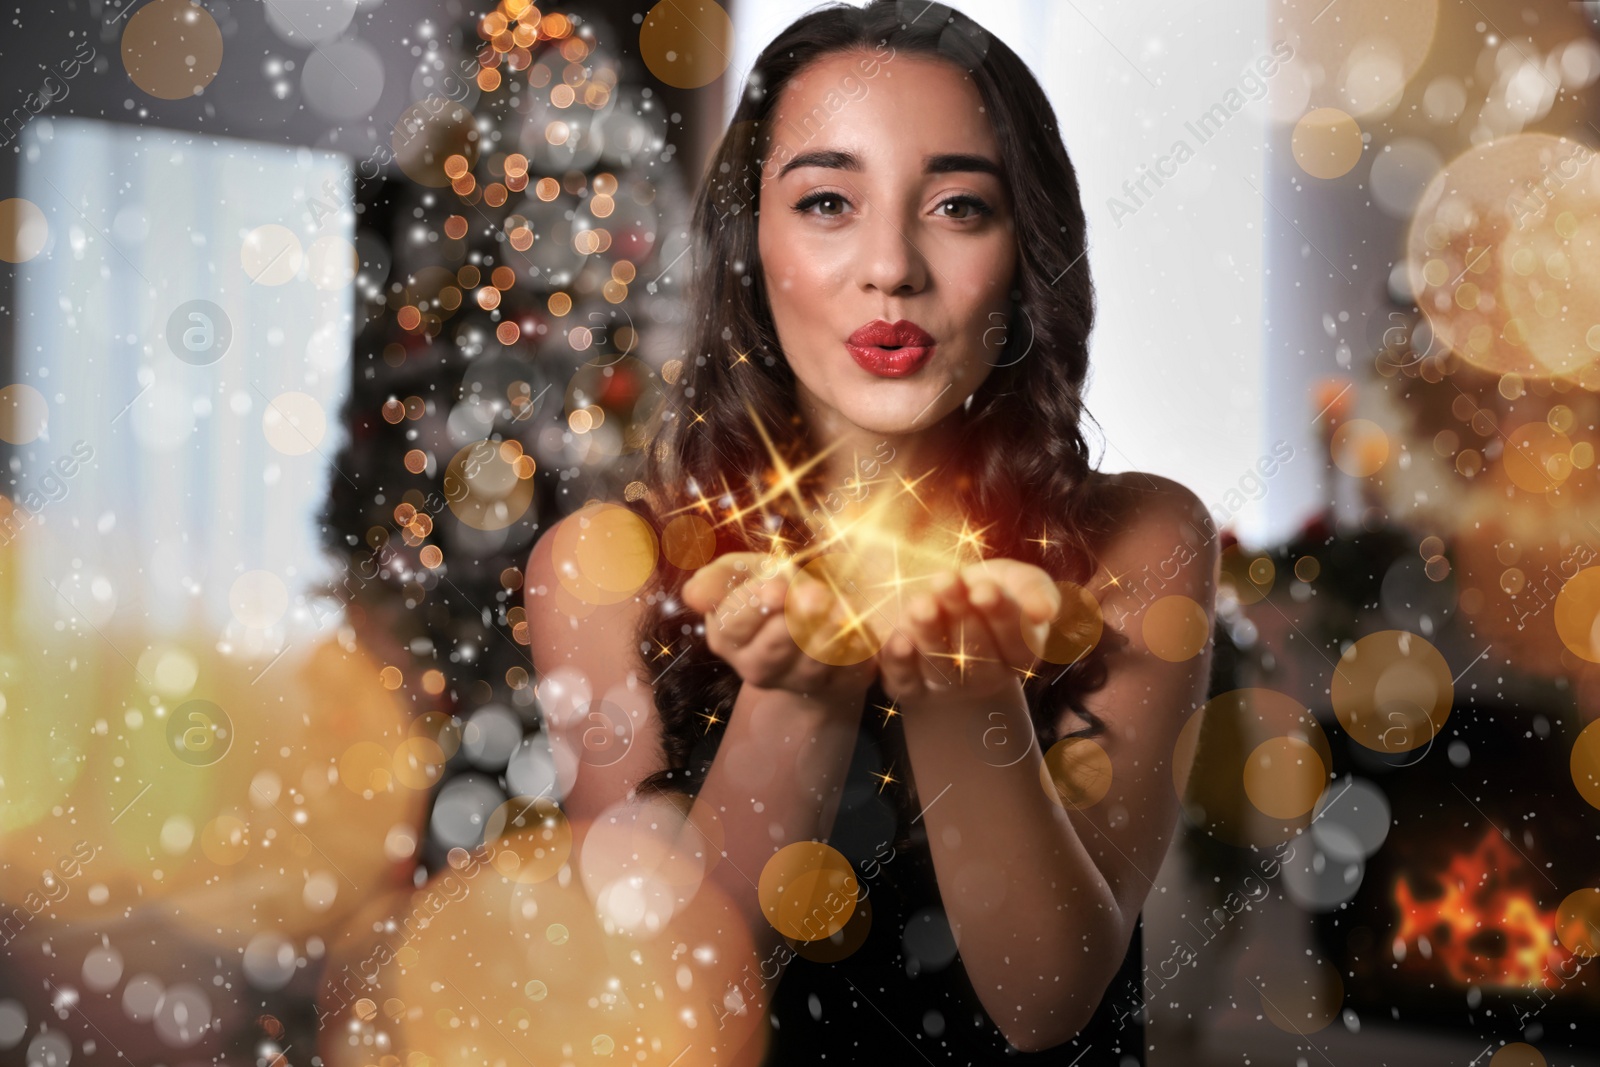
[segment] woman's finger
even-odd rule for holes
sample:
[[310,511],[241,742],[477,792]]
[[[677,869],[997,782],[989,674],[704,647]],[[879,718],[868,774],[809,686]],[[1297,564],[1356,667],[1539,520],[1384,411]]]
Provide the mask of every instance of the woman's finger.
[[768,615],[757,632],[738,652],[738,662],[741,675],[749,678],[762,687],[777,687],[780,681],[792,675],[797,664],[803,654],[790,637],[783,619],[776,615]]
[[947,618],[954,618],[960,616],[967,606],[967,587],[961,575],[955,572],[947,572],[933,575],[929,582],[929,591]]
[[913,596],[907,606],[903,626],[915,646],[916,665],[926,689],[944,689],[956,684],[954,663],[951,659],[951,642],[947,622],[934,593],[923,593]]
[[1036,658],[1024,638],[1021,608],[1005,590],[989,578],[979,576],[971,584],[969,598],[986,623],[995,649],[991,654],[1009,666],[1020,669],[1029,668]]
[[1007,664],[997,639],[992,631],[987,618],[976,606],[969,603],[961,615],[953,620],[951,628],[954,638],[954,649],[963,658],[955,663],[958,671],[963,678],[970,677],[973,671],[1004,670]]
[[829,620],[836,606],[835,599],[826,586],[801,572],[788,587],[786,596],[779,610],[784,629],[790,640],[802,649],[809,648],[816,651],[818,640],[829,634]]
[[970,591],[958,573],[946,573],[933,576],[933,598],[939,601],[939,615],[944,623],[946,649],[953,656],[948,659],[939,659],[933,665],[960,683],[970,677],[974,670],[981,670],[981,659],[995,659],[994,641],[987,640],[982,630],[982,620],[971,604]]
[[879,654],[879,664],[884,691],[895,701],[906,700],[922,694],[926,690],[918,662],[918,653],[910,637],[897,631],[884,642]]
[[822,625],[835,605],[833,595],[824,584],[808,576],[803,575],[791,585],[783,606],[796,624],[808,632]]
[[787,583],[782,577],[767,581],[751,580],[743,582],[717,604],[708,617],[708,625],[717,625],[723,638],[731,647],[738,648],[747,645],[770,617],[780,614]]
[[685,603],[700,614],[707,615],[725,598],[746,581],[764,582],[789,578],[792,568],[785,566],[774,566],[770,557],[757,552],[730,552],[722,555],[695,571],[685,583],[682,592]]
[[1000,558],[981,561],[963,568],[963,577],[969,581],[981,576],[990,578],[1007,591],[1020,607],[1027,623],[1040,623],[1054,618],[1061,606],[1061,591],[1049,574],[1039,567],[1016,560]]
[[683,599],[688,606],[703,615],[709,615],[719,602],[741,583],[748,572],[749,561],[743,558],[748,553],[727,553],[696,570],[685,583],[682,590]]
[[968,586],[959,574],[948,573],[935,576],[931,583],[931,592],[939,604],[946,627],[950,652],[963,658],[950,661],[958,675],[964,675],[977,664],[966,660],[995,659],[998,654],[993,641],[985,631],[984,620],[972,603]]
[[806,653],[797,640],[816,633],[829,624],[829,616],[837,607],[836,600],[821,583],[801,578],[793,582],[772,582],[760,593],[760,605],[767,613],[746,645],[751,656],[780,675],[789,675]]

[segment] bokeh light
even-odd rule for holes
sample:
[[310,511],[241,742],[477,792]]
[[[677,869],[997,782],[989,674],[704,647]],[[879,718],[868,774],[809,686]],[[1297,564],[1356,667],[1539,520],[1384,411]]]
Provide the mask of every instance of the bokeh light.
[[1407,630],[1384,630],[1365,636],[1344,650],[1335,669],[1330,698],[1339,721],[1351,738],[1368,748],[1381,753],[1407,752],[1430,744],[1450,714],[1454,695],[1452,673],[1442,654],[1424,638]]
[[295,456],[317,452],[327,431],[327,417],[316,398],[304,392],[289,391],[272,398],[262,411],[262,430],[271,448],[284,455]]
[[269,286],[282,285],[296,277],[304,259],[301,242],[293,230],[278,224],[266,224],[256,228],[246,235],[241,248],[241,262],[246,273],[254,283]]
[[[831,552],[812,559],[797,571],[790,581],[784,604],[784,616],[791,637],[805,654],[818,662],[838,666],[848,666],[866,661],[877,653],[883,642],[874,606],[862,591],[869,586],[869,577],[859,558],[847,552]],[[815,597],[821,608],[814,615],[807,611],[808,601]]]
[[43,394],[31,385],[17,383],[0,388],[0,440],[16,445],[28,444],[40,438],[48,427],[49,405]]
[[1265,739],[1250,753],[1243,770],[1244,789],[1251,802],[1264,813],[1274,818],[1292,820],[1309,812],[1323,792],[1329,769],[1313,746],[1294,736],[1284,736]]
[[1200,653],[1211,639],[1211,624],[1204,607],[1190,597],[1179,595],[1169,595],[1155,599],[1143,612],[1141,626],[1145,644],[1154,655],[1169,662],[1181,662],[1191,659]]
[[1569,760],[1571,778],[1575,787],[1583,799],[1593,807],[1600,809],[1600,719],[1588,724],[1575,740]]
[[506,528],[523,516],[532,502],[534,461],[511,445],[486,439],[464,446],[451,460],[444,475],[445,495],[452,513],[463,523],[477,530],[497,530]]
[[1048,796],[1063,807],[1077,809],[1090,807],[1102,800],[1111,787],[1113,769],[1109,755],[1100,744],[1089,738],[1069,737],[1056,742],[1045,754],[1040,766],[1041,782]]
[[1180,730],[1173,757],[1174,783],[1186,818],[1197,829],[1234,845],[1265,845],[1282,841],[1309,825],[1312,805],[1327,784],[1327,770],[1333,766],[1331,750],[1321,726],[1309,710],[1282,692],[1247,687],[1218,694],[1192,715]]
[[1064,580],[1056,582],[1061,598],[1060,609],[1043,636],[1031,630],[1024,630],[1024,637],[1031,651],[1041,659],[1054,664],[1072,664],[1089,654],[1099,642],[1104,630],[1104,621],[1099,602],[1089,590],[1073,582]]
[[1522,1041],[1514,1041],[1503,1045],[1495,1050],[1488,1063],[1488,1067],[1548,1067],[1548,1061],[1536,1046]]
[[662,531],[661,542],[662,555],[674,566],[689,571],[694,571],[710,562],[715,552],[716,544],[715,534],[709,522],[696,514],[684,514],[671,519]]
[[[471,110],[444,98],[431,97],[410,107],[396,123],[391,145],[397,163],[408,178],[420,185],[436,188],[446,187],[467,176],[477,160],[479,135]],[[461,159],[461,164],[449,165],[451,159]]]
[[552,558],[562,587],[581,602],[593,605],[615,604],[630,598],[642,587],[657,566],[660,545],[655,532],[645,520],[629,509],[614,504],[596,503],[577,511],[559,526],[553,545]]
[[1360,127],[1351,116],[1335,108],[1321,108],[1310,112],[1301,118],[1294,128],[1291,143],[1293,157],[1303,171],[1315,178],[1332,179],[1340,177],[1352,170],[1363,154],[1363,141]]
[[1440,15],[1439,0],[1418,0],[1398,5],[1378,0],[1342,0],[1335,15],[1326,15],[1326,0],[1285,0],[1275,8],[1280,33],[1294,52],[1274,81],[1273,93],[1297,99],[1303,95],[1311,107],[1338,108],[1355,117],[1387,115],[1397,107],[1408,83],[1422,67],[1431,50]]
[[726,11],[714,0],[660,0],[646,14],[640,26],[639,53],[653,76],[668,85],[685,89],[696,89],[715,81],[728,67],[733,50],[733,27]]
[[1562,643],[1572,654],[1587,662],[1600,663],[1600,567],[1585,567],[1562,584],[1556,596],[1554,608],[1554,625]]
[[193,97],[203,92],[220,70],[224,51],[223,36],[213,16],[202,6],[189,0],[153,0],[133,13],[123,30],[121,41],[122,62],[131,81],[149,95],[166,100],[179,100]]
[[1527,377],[1566,376],[1590,383],[1598,350],[1589,340],[1600,335],[1600,282],[1594,281],[1600,224],[1600,176],[1593,165],[1594,152],[1576,142],[1539,132],[1500,138],[1467,151],[1444,167],[1423,192],[1408,236],[1408,281],[1437,341],[1468,362],[1496,374],[1514,373]]
[[49,236],[48,222],[42,210],[31,201],[20,198],[8,198],[0,201],[0,260],[12,263],[23,263],[35,258],[46,246]]
[[1356,478],[1370,477],[1383,467],[1391,450],[1388,435],[1378,423],[1367,419],[1353,419],[1340,424],[1333,434],[1330,445],[1334,463],[1343,473]]
[[[389,897],[367,909],[329,954],[329,972],[342,979],[322,986],[322,1010],[330,1014],[318,1049],[329,1067],[357,1067],[370,1062],[374,1044],[389,1049],[401,1064],[416,1056],[443,1067],[500,1062],[560,1062],[578,1055],[608,1057],[661,1067],[759,1061],[766,1026],[751,988],[737,985],[743,967],[756,965],[751,939],[728,901],[714,885],[702,885],[658,936],[638,936],[607,920],[579,881],[555,878],[527,884],[500,876],[494,847],[452,853],[450,864],[411,894]],[[576,826],[574,838],[587,839],[593,831]]]
[[1585,887],[1566,894],[1558,909],[1557,936],[1562,946],[1575,955],[1591,958],[1600,955],[1600,888]]
[[850,862],[837,850],[821,842],[803,841],[791,843],[778,850],[764,865],[758,884],[758,894],[766,919],[783,936],[800,941],[813,941],[829,937],[844,927],[855,907],[859,884]]

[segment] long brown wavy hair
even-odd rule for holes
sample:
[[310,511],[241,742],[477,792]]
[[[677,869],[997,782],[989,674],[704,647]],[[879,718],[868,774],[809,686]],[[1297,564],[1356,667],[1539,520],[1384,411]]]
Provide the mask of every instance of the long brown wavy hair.
[[[735,113],[706,169],[692,217],[694,255],[685,356],[641,475],[646,494],[628,503],[660,532],[673,516],[696,506],[745,507],[763,490],[772,467],[769,439],[796,465],[818,450],[797,408],[795,379],[775,332],[757,247],[759,191],[775,105],[792,76],[823,56],[847,52],[938,57],[969,73],[994,124],[1018,233],[1017,276],[1003,354],[955,422],[963,441],[956,469],[941,471],[939,482],[961,514],[993,519],[985,554],[1032,562],[1059,578],[1085,583],[1098,567],[1090,544],[1100,518],[1085,489],[1093,467],[1083,428],[1083,396],[1095,300],[1086,259],[1086,226],[1077,180],[1049,101],[1031,71],[1009,47],[959,11],[925,0],[874,0],[862,8],[839,3],[803,15],[768,45],[752,67]],[[668,768],[646,780],[640,788],[696,792],[715,754],[725,723],[742,681],[706,644],[702,619],[684,606],[679,594],[690,573],[663,560],[649,585],[637,640],[662,725]],[[1055,720],[1070,706],[1097,732],[1104,727],[1082,704],[1082,696],[1104,682],[1100,655],[1089,655],[1067,670],[1046,668],[1024,686],[1041,747],[1053,743]],[[766,550],[777,534],[791,546],[809,542],[808,518],[778,504],[734,522],[715,516],[716,553]],[[805,499],[820,499],[825,490],[815,472],[802,483]],[[897,794],[902,832],[914,796]],[[868,703],[885,701],[876,684]]]

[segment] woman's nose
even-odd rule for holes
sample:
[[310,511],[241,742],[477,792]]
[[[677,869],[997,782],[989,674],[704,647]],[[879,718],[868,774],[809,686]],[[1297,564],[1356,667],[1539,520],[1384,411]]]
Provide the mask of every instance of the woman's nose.
[[927,285],[929,264],[921,248],[916,243],[907,225],[888,212],[869,209],[864,224],[859,229],[864,243],[859,260],[862,287],[889,295],[904,295],[921,291]]

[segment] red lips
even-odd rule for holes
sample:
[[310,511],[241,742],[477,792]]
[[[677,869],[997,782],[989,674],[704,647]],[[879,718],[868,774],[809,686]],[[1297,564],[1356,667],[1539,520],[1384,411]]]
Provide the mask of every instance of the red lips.
[[915,323],[904,319],[891,324],[880,319],[865,324],[856,330],[846,342],[846,347],[857,364],[874,375],[889,378],[904,377],[921,368],[932,355],[936,343],[934,337]]

